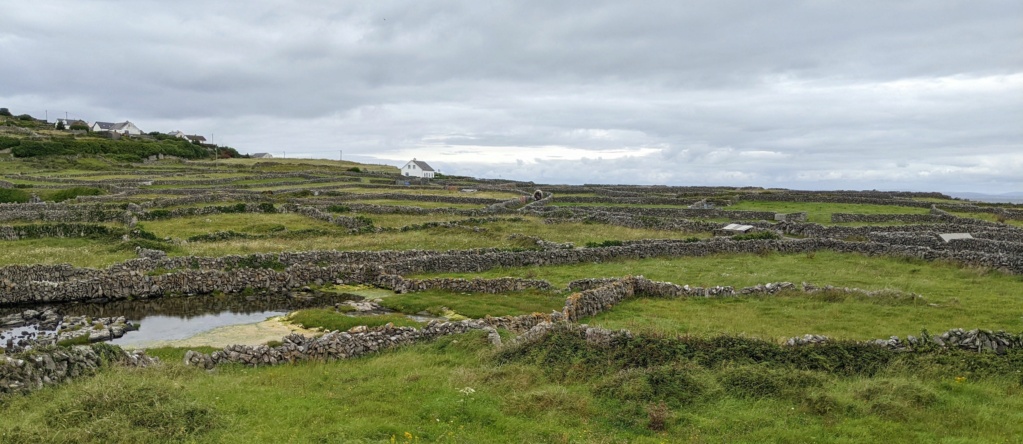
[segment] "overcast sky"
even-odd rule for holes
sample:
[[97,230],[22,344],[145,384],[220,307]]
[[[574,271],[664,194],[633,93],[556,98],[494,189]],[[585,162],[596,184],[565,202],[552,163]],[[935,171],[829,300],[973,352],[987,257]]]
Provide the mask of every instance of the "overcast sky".
[[45,2],[6,1],[0,12],[0,107],[40,117],[133,122],[146,131],[197,133],[245,153],[268,152],[275,156],[336,158],[399,165],[416,156],[445,173],[555,183],[607,183],[756,186],[807,189],[902,189],[999,193],[1023,191],[1023,0],[944,1],[595,1],[294,1],[248,0],[244,2],[49,0]]

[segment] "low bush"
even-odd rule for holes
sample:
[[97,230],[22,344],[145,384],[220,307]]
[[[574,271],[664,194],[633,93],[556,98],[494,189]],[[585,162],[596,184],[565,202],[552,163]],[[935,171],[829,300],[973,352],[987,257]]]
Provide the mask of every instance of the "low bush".
[[666,403],[674,407],[678,407],[691,404],[699,400],[708,390],[708,385],[696,377],[700,370],[691,366],[675,364],[643,368],[630,368],[622,370],[598,383],[595,388],[595,392],[599,395],[610,399],[639,402],[644,404],[653,403]]
[[288,315],[286,319],[293,324],[310,329],[316,328],[328,331],[346,331],[357,326],[378,327],[389,323],[401,327],[422,327],[421,323],[399,314],[352,316],[337,311],[332,308],[323,308],[319,309],[307,309],[298,311]]
[[782,238],[777,233],[770,231],[761,231],[763,232],[758,232],[736,235],[731,237],[732,240],[776,240]]
[[782,397],[786,395],[799,393],[805,388],[823,386],[823,380],[820,373],[787,369],[772,368],[765,365],[747,365],[728,369],[719,374],[718,380],[725,392],[735,397],[756,399],[761,398]]
[[23,203],[28,202],[31,196],[26,192],[20,189],[0,188],[0,203]]
[[62,189],[50,195],[50,199],[56,202],[61,202],[75,198],[79,196],[95,196],[104,194],[104,190],[94,187],[72,187],[74,188]]

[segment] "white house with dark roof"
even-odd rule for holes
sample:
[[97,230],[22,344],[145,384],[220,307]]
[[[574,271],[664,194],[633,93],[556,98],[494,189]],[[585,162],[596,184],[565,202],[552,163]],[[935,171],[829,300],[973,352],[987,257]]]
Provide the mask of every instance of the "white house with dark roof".
[[95,122],[90,126],[90,130],[94,132],[113,132],[128,135],[140,135],[144,132],[128,120],[124,122],[117,123],[103,122]]
[[205,144],[207,140],[204,136],[198,135],[186,135],[185,138],[190,141],[194,143],[203,144]]
[[414,158],[402,167],[401,172],[402,176],[429,178],[433,178],[436,171],[425,162],[419,161]]

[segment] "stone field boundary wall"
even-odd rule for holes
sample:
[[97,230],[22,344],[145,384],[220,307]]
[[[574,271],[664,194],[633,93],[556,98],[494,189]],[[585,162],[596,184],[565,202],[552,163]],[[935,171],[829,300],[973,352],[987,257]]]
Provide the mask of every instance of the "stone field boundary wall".
[[930,202],[916,201],[907,199],[874,197],[855,197],[843,195],[800,194],[799,193],[774,193],[770,194],[762,193],[737,195],[735,200],[746,201],[766,201],[789,202],[822,203],[863,204],[886,205],[923,208],[929,208],[934,204]]
[[[819,238],[787,240],[743,240],[715,239],[697,242],[673,241],[645,242],[612,247],[517,251],[477,250],[442,252],[405,251],[397,252],[321,252],[266,254],[204,258],[197,257],[130,260],[104,270],[80,271],[47,266],[0,267],[0,304],[6,305],[87,300],[98,298],[120,299],[157,297],[169,294],[207,294],[215,291],[238,292],[247,288],[283,291],[302,286],[337,281],[373,284],[380,275],[410,275],[424,273],[439,273],[479,272],[500,267],[544,266],[661,257],[698,257],[717,254],[805,253],[823,250],[878,256],[908,257],[931,261],[941,260],[1002,270],[1023,275],[1023,255],[979,252],[970,250],[945,250],[871,242],[850,242]],[[23,276],[30,276],[37,279],[27,281]]]
[[107,237],[124,234],[125,230],[117,229],[102,225],[67,223],[58,223],[58,224],[7,226],[0,226],[0,241],[11,241],[24,239],[85,237],[98,236]]
[[416,292],[430,290],[442,290],[456,292],[496,294],[529,290],[550,291],[555,288],[546,280],[539,280],[508,277],[493,279],[476,278],[472,279],[450,278],[416,279],[409,279],[396,275],[382,275],[376,278],[374,284],[379,287],[388,289],[398,293]]
[[89,222],[113,222],[128,223],[131,216],[124,210],[116,206],[102,204],[82,205],[70,205],[59,203],[2,203],[0,207],[0,222],[29,221],[57,222],[62,223]]
[[0,394],[22,393],[38,389],[48,385],[54,385],[73,378],[92,374],[111,363],[135,367],[145,367],[158,362],[155,358],[148,357],[141,351],[128,352],[116,347],[99,345],[95,347],[87,346],[79,346],[38,351],[12,356],[0,355]]
[[1013,242],[1023,242],[1023,230],[1017,227],[1002,225],[991,225],[984,223],[973,224],[949,223],[918,225],[872,226],[855,227],[839,226],[827,226],[811,223],[786,223],[778,223],[774,228],[786,234],[800,237],[842,239],[855,238],[867,238],[873,233],[909,232],[924,233],[977,233],[984,237]]
[[[385,326],[376,328],[356,327],[347,332],[333,331],[319,337],[311,338],[296,334],[285,337],[279,347],[234,345],[209,354],[186,352],[185,364],[210,369],[225,363],[262,366],[311,360],[324,361],[346,359],[410,344],[432,340],[445,335],[460,334],[475,330],[487,331],[488,340],[495,346],[503,345],[496,328],[505,328],[522,334],[514,340],[513,347],[532,343],[559,329],[577,332],[592,346],[608,346],[621,338],[633,338],[632,333],[626,330],[615,331],[574,323],[582,318],[603,312],[624,300],[635,296],[662,297],[682,297],[696,295],[707,297],[734,296],[738,294],[757,294],[768,295],[795,288],[791,283],[772,283],[745,288],[736,293],[731,287],[695,288],[664,282],[651,281],[641,277],[629,277],[621,279],[591,279],[573,282],[570,287],[592,287],[567,297],[563,312],[546,315],[539,314],[447,322],[432,321],[422,328]],[[1008,349],[1023,348],[1023,334],[974,330],[952,329],[934,338],[920,339],[910,336],[904,342],[895,337],[865,342],[898,351],[909,351],[928,345],[978,352],[1005,353]],[[808,335],[809,339],[790,338],[786,346],[812,346],[830,341],[826,336]],[[803,292],[836,291],[831,287],[817,288],[804,283]],[[872,296],[886,296],[887,292],[871,292],[845,288],[837,291],[859,292]]]

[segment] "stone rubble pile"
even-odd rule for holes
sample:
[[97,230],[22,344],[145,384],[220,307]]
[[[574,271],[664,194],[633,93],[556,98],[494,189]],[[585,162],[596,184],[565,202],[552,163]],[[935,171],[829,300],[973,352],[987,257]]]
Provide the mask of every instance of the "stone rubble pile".
[[159,361],[155,358],[146,356],[142,351],[125,351],[117,347],[102,346],[98,349],[90,346],[78,346],[49,349],[36,349],[26,353],[10,355],[0,355],[0,394],[19,392],[25,392],[61,382],[65,380],[94,373],[99,368],[114,363],[135,367],[146,367]]
[[976,352],[991,352],[1002,354],[1011,349],[1023,348],[1023,334],[1014,334],[1003,331],[994,332],[989,330],[974,329],[969,331],[960,328],[947,331],[937,336],[932,336],[929,341],[924,338],[920,338],[910,335],[903,341],[897,336],[893,336],[887,339],[877,339],[869,342],[887,348],[900,351],[910,351],[920,347],[935,345],[941,347],[958,349]]

